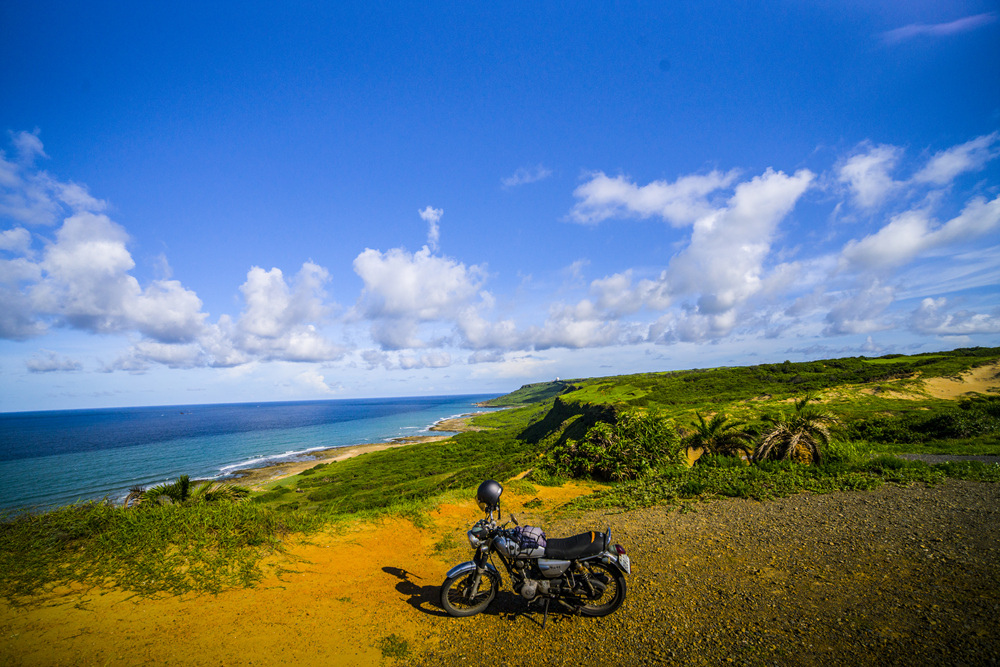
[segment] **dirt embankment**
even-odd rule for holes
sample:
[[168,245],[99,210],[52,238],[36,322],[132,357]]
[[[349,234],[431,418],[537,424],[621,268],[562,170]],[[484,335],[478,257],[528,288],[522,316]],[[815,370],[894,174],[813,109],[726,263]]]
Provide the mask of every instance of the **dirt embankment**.
[[627,546],[635,564],[625,605],[611,617],[590,619],[554,613],[541,631],[541,614],[505,590],[486,613],[470,619],[450,619],[437,607],[438,588],[448,568],[472,555],[463,533],[479,514],[470,501],[440,506],[424,529],[402,519],[338,529],[291,547],[282,572],[270,575],[257,588],[210,595],[140,599],[120,591],[62,591],[18,609],[0,604],[0,662],[6,665],[300,664],[305,665],[392,664],[396,659],[382,655],[387,636],[405,639],[409,653],[400,663],[496,665],[537,665],[540,660],[570,664],[780,664],[784,665],[993,664],[1000,660],[1000,638],[995,625],[1000,603],[1000,485],[952,482],[937,487],[885,488],[872,492],[798,496],[766,503],[736,500],[697,504],[687,513],[660,507],[617,514],[594,513],[561,520],[552,511],[587,488],[574,485],[508,499],[510,508],[532,507],[518,516],[557,535],[610,525],[617,541]]
[[985,394],[1000,391],[1000,364],[991,364],[972,369],[958,378],[935,377],[923,380],[924,390],[930,395],[935,398],[955,400],[964,396],[980,393]]

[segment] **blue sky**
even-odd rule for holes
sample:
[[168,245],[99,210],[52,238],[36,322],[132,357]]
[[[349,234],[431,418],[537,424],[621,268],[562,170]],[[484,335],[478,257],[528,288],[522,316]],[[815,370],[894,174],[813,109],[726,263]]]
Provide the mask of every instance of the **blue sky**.
[[311,3],[3,3],[0,16],[0,410],[494,392],[545,379],[1000,344],[1000,9],[995,2],[847,2],[512,4],[488,7],[426,2],[315,6]]

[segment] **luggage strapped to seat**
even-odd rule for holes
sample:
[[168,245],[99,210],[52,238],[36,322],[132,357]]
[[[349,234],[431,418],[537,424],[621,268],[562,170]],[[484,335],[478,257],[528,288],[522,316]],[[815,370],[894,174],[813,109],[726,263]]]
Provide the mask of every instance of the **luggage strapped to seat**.
[[517,543],[520,556],[527,557],[539,557],[543,555],[546,544],[546,539],[544,531],[541,528],[532,526],[520,526],[514,529],[515,538]]

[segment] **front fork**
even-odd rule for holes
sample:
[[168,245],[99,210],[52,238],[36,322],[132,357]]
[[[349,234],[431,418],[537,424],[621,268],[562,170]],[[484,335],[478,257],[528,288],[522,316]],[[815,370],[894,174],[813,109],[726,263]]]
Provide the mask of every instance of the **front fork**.
[[478,588],[481,582],[482,572],[477,569],[476,573],[472,576],[471,580],[466,589],[465,598],[470,601],[478,594]]
[[470,600],[478,594],[478,589],[483,575],[486,571],[486,566],[489,556],[488,550],[481,546],[478,550],[473,560],[476,566],[476,570],[466,590],[466,597]]

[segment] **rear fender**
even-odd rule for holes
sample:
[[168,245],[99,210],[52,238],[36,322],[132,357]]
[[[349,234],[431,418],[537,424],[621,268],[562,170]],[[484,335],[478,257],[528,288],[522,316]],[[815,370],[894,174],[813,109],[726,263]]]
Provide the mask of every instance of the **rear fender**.
[[592,561],[597,560],[601,561],[617,570],[623,574],[630,574],[619,562],[617,554],[612,553],[609,551],[605,551],[601,553],[581,560],[581,562]]

